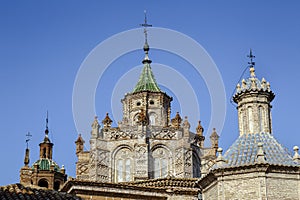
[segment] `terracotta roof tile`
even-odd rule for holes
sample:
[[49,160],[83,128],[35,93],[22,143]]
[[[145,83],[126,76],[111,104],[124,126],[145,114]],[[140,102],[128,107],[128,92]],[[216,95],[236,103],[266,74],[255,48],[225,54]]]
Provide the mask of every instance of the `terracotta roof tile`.
[[73,195],[62,192],[34,187],[26,187],[21,184],[13,184],[9,185],[0,187],[0,200],[41,200],[46,199],[65,200],[81,200],[81,198]]

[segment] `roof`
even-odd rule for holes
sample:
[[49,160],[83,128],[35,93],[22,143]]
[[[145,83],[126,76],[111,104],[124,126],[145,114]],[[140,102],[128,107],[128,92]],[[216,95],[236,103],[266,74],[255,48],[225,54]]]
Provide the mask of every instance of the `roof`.
[[213,167],[214,169],[218,168],[235,167],[246,165],[252,165],[258,163],[257,156],[259,147],[258,146],[259,143],[262,144],[263,153],[264,153],[265,163],[276,165],[291,166],[300,166],[300,165],[294,162],[292,157],[286,148],[277,141],[272,134],[268,133],[257,133],[255,134],[244,134],[239,137],[226,152],[223,157],[227,161],[220,165],[216,165]]
[[183,190],[193,189],[196,188],[196,180],[197,182],[198,178],[178,178],[170,177],[167,177],[163,178],[153,179],[137,181],[125,183],[126,184],[138,186],[147,187],[170,188],[180,188]]
[[161,91],[155,79],[151,69],[150,62],[145,62],[144,65],[143,69],[138,82],[135,87],[133,91],[133,93],[145,91],[156,92],[161,92]]
[[0,187],[0,194],[1,200],[25,200],[23,199],[29,200],[46,199],[67,200],[80,200],[81,198],[74,195],[68,194],[64,192],[59,192],[52,190],[37,188],[30,187],[26,187],[21,184],[13,184],[9,185]]
[[[61,191],[72,193],[74,192],[78,194],[91,194],[88,192],[92,189],[93,196],[97,193],[106,196],[110,196],[119,197],[120,193],[122,197],[126,192],[127,197],[132,197],[132,199],[144,199],[145,196],[151,197],[151,199],[156,199],[159,197],[165,197],[162,199],[166,199],[165,196],[167,194],[173,193],[189,195],[198,195],[198,189],[196,186],[196,178],[187,179],[183,178],[163,178],[159,179],[154,179],[141,181],[127,182],[115,183],[105,182],[101,182],[85,180],[80,180],[76,179],[72,180],[68,180],[64,185]],[[142,192],[142,195],[139,193]]]
[[37,168],[40,170],[50,170],[50,166],[53,165],[54,165],[54,169],[55,171],[59,171],[60,169],[58,164],[54,161],[50,159],[44,158],[37,160],[32,166],[33,169],[34,167],[35,163],[36,164],[40,167]]

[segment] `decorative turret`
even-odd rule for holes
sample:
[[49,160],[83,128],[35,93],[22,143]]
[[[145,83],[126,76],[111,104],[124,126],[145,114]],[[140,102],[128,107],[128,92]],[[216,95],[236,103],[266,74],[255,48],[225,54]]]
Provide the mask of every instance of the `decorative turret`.
[[113,122],[110,118],[108,113],[106,113],[106,117],[102,120],[102,125],[103,123],[104,127],[108,128],[111,127],[112,122]]
[[93,138],[94,136],[95,138],[99,136],[98,135],[100,127],[98,120],[98,117],[96,116],[95,115],[94,120],[91,126],[92,128],[91,134]]
[[204,129],[201,124],[201,123],[200,119],[198,122],[198,126],[196,128],[196,134],[194,139],[197,145],[201,148],[205,147],[204,146],[204,142],[205,138],[203,135]]
[[182,119],[178,111],[173,119],[171,119],[171,120],[172,127],[176,127],[174,128],[179,129],[181,126]]
[[85,142],[82,137],[80,133],[79,135],[76,141],[75,140],[76,148],[76,155],[79,155],[77,154],[83,152],[84,148],[84,144]]
[[237,84],[236,91],[235,95],[233,97],[233,101],[237,104],[239,125],[239,129],[240,135],[252,133],[262,133],[260,132],[270,133],[272,132],[271,117],[271,102],[275,96],[273,92],[271,91],[269,82],[268,82],[263,78],[260,80],[256,77],[255,72],[255,62],[252,61],[255,57],[250,49],[250,53],[248,56],[250,59],[249,65],[250,69],[250,77],[242,80],[241,84]]
[[216,152],[218,148],[218,144],[219,136],[217,133],[215,128],[213,128],[213,131],[210,137],[211,145],[212,148],[215,148]]

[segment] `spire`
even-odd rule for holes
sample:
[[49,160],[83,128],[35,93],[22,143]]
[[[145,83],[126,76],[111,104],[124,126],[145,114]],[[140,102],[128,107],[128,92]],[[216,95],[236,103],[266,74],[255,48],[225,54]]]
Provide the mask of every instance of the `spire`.
[[40,159],[46,158],[51,160],[52,158],[52,154],[53,142],[52,144],[48,136],[49,132],[48,125],[48,110],[47,112],[46,119],[46,123],[45,136],[43,141],[39,144],[40,148]]
[[104,127],[111,127],[112,122],[113,122],[109,116],[108,112],[107,114],[106,112],[106,116],[102,121],[102,125],[103,123]]
[[46,119],[46,124],[45,133],[44,142],[46,143],[50,143],[50,140],[48,136],[49,132],[48,125],[48,112],[47,110]]
[[145,41],[144,47],[143,48],[145,53],[145,57],[142,63],[144,64],[147,63],[151,64],[149,63],[153,62],[149,59],[148,55],[149,49],[150,49],[148,44],[148,40],[147,35],[148,37],[147,31],[147,27],[151,27],[153,26],[147,23],[147,19],[146,10],[144,12],[144,22],[143,24],[139,24],[144,27]]
[[49,132],[48,127],[48,112],[47,110],[46,121],[46,126],[45,133],[47,136]]
[[198,122],[198,126],[196,128],[196,132],[197,134],[202,136],[204,131],[204,129],[201,124],[201,123],[200,119]]
[[29,131],[26,135],[26,148],[24,161],[24,165],[27,166],[28,166],[29,162],[30,162],[29,155],[29,151],[28,144],[30,140],[30,137],[32,136]]
[[171,119],[171,120],[172,127],[176,127],[174,128],[179,129],[181,126],[182,119],[178,111],[173,119]]
[[150,63],[152,62],[149,58],[148,54],[150,48],[149,48],[147,36],[148,36],[147,31],[147,27],[151,27],[153,25],[148,24],[147,21],[146,10],[145,12],[145,16],[144,23],[140,25],[144,27],[145,41],[145,43],[143,48],[145,53],[145,56],[142,62],[144,65],[143,69],[138,82],[135,87],[133,93],[137,92],[146,91],[155,92],[159,92],[161,91],[157,84],[151,69]]

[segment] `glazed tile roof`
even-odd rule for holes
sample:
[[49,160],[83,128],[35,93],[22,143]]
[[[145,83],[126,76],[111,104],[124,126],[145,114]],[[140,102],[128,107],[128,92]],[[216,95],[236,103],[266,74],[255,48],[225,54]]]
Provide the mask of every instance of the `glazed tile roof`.
[[41,200],[45,199],[66,200],[81,200],[81,198],[73,195],[62,192],[58,192],[53,190],[43,189],[38,188],[26,187],[21,184],[13,184],[9,185],[0,187],[0,199],[3,200]]
[[150,63],[149,62],[145,62],[147,63],[144,63],[144,66],[138,82],[135,87],[133,91],[133,93],[145,91],[156,92],[161,92],[161,91],[157,84],[151,69]]
[[32,165],[32,168],[34,168],[34,165],[37,164],[39,168],[39,170],[50,170],[50,166],[53,165],[54,165],[54,169],[55,171],[59,171],[60,169],[57,163],[52,160],[53,159],[42,158],[38,160]]
[[292,166],[300,166],[295,162],[294,162],[292,157],[286,148],[277,141],[272,134],[268,133],[259,133],[255,134],[245,134],[240,136],[232,145],[226,152],[223,157],[227,161],[220,165],[216,165],[212,168],[238,167],[236,166],[250,165],[255,164],[257,161],[258,143],[262,143],[262,147],[265,154],[265,163],[277,165]]

